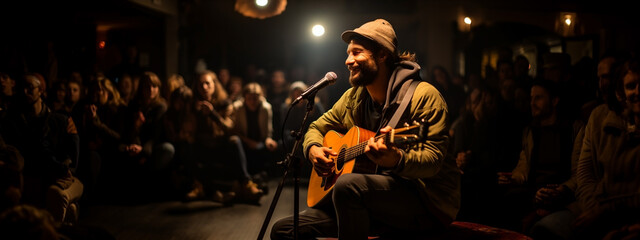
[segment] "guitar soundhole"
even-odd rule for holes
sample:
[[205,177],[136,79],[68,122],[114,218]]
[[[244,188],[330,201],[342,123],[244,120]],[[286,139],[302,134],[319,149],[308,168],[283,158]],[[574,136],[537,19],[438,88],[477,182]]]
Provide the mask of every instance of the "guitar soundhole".
[[336,170],[340,171],[343,168],[345,160],[344,162],[344,160],[346,152],[346,148],[342,146],[336,160]]

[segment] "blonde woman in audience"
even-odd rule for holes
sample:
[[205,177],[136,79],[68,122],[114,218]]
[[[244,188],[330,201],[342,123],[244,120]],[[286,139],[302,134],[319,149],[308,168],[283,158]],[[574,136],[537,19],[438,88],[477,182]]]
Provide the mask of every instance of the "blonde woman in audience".
[[212,71],[204,71],[195,82],[195,103],[194,108],[197,122],[197,126],[194,156],[197,163],[192,166],[200,166],[192,170],[203,185],[203,194],[198,194],[197,197],[203,197],[211,194],[215,190],[224,188],[226,184],[219,183],[232,181],[231,190],[236,193],[237,200],[258,204],[263,193],[252,180],[247,170],[247,161],[240,138],[232,133],[234,125],[233,118],[233,105],[228,101],[226,92],[218,80],[217,75]]
[[169,99],[173,91],[178,88],[185,85],[185,83],[184,79],[181,75],[177,74],[173,74],[167,79],[167,83],[165,87],[163,89],[163,96],[165,99]]
[[142,74],[137,92],[135,98],[129,103],[125,119],[125,126],[123,134],[123,140],[124,144],[120,145],[119,150],[125,153],[127,168],[122,167],[122,170],[131,171],[130,176],[135,178],[145,189],[161,191],[167,174],[170,169],[168,169],[175,153],[174,146],[165,139],[163,125],[163,118],[168,108],[166,100],[160,95],[161,82],[158,76],[154,72],[147,71]]
[[[88,90],[87,98],[80,101],[72,114],[73,118],[76,123],[81,139],[81,157],[86,160],[81,166],[79,173],[80,178],[85,182],[87,191],[87,196],[94,197],[93,194],[97,193],[96,189],[100,174],[105,173],[104,169],[114,168],[112,159],[119,158],[116,154],[118,147],[122,142],[121,134],[124,127],[124,116],[126,109],[126,105],[110,79],[102,77],[90,83]],[[106,170],[107,175],[114,174],[112,170]]]

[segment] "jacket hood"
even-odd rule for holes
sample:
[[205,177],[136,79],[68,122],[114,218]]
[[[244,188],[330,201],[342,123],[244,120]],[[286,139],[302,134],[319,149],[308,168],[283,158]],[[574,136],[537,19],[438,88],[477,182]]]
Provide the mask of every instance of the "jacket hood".
[[400,103],[402,100],[404,95],[410,84],[410,80],[416,80],[420,81],[421,79],[419,75],[419,72],[421,68],[416,62],[408,61],[402,61],[396,64],[396,68],[392,74],[389,82],[385,105],[384,106],[385,108],[394,103]]

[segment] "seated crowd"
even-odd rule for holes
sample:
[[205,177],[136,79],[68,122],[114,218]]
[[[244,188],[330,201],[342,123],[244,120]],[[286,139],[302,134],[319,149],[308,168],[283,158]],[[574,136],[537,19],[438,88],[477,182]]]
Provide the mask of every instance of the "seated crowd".
[[[277,163],[295,140],[283,133],[298,129],[304,106],[300,105],[290,109],[290,104],[307,86],[301,81],[290,83],[282,70],[273,70],[268,81],[246,81],[223,68],[219,71],[203,71],[188,85],[180,75],[170,76],[165,82],[150,71],[108,77],[103,74],[93,74],[84,78],[77,73],[51,83],[35,72],[13,77],[2,73],[2,92],[0,96],[0,177],[3,192],[2,211],[23,202],[47,210],[57,223],[76,222],[78,203],[105,200],[130,201],[146,197],[171,197],[189,201],[205,199],[227,204],[235,202],[257,204],[268,189],[265,181],[280,174]],[[480,223],[520,232],[538,239],[622,238],[639,235],[640,227],[636,216],[640,208],[638,162],[640,151],[640,66],[634,57],[606,55],[597,60],[583,59],[573,66],[568,54],[550,53],[544,55],[540,73],[534,78],[529,73],[529,61],[522,56],[502,58],[485,76],[451,77],[444,67],[434,67],[427,78],[442,94],[449,106],[450,141],[448,157],[454,158],[462,175],[461,207],[456,220]],[[323,113],[327,103],[316,102],[311,119]]]
[[254,82],[243,83],[237,76],[228,76],[227,86],[223,84],[214,71],[202,71],[188,86],[182,76],[176,74],[163,82],[154,72],[142,71],[138,74],[125,74],[111,78],[99,73],[83,78],[75,72],[68,80],[61,78],[49,83],[40,73],[27,73],[14,76],[2,73],[2,93],[0,97],[0,166],[2,170],[2,211],[17,205],[26,204],[48,211],[56,222],[72,224],[78,221],[78,205],[83,202],[91,204],[103,201],[129,202],[172,198],[186,201],[209,200],[227,205],[234,203],[260,204],[262,198],[268,189],[267,180],[280,174],[281,168],[276,163],[281,160],[283,149],[274,135],[274,120],[286,98],[296,98],[300,93],[300,88],[290,91],[282,71],[274,71],[274,78],[283,84],[281,104],[273,108],[264,93],[269,92],[269,84]]

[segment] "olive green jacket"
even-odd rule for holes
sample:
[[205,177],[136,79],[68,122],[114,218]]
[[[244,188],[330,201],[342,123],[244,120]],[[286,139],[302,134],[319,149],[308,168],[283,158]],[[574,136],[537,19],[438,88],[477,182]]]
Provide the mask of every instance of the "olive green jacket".
[[[448,114],[446,102],[437,89],[432,85],[426,82],[421,82],[416,88],[410,103],[398,124],[423,120],[428,127],[427,139],[423,142],[404,149],[404,155],[392,172],[397,175],[412,180],[420,190],[425,205],[444,224],[448,224],[454,220],[460,205],[460,176],[453,157],[447,156],[448,138],[448,129],[447,122]],[[367,121],[362,108],[364,100],[369,97],[365,87],[354,87],[347,90],[331,109],[310,125],[309,129],[305,136],[304,146],[305,156],[308,156],[308,148],[314,145],[322,145],[324,135],[330,130],[345,133],[354,126],[362,126],[363,121]],[[412,79],[420,80],[418,74],[420,68],[417,63],[404,61],[400,63],[390,79],[389,88],[387,95],[386,113],[384,119],[390,119],[393,115]],[[379,129],[368,129],[375,132]]]

